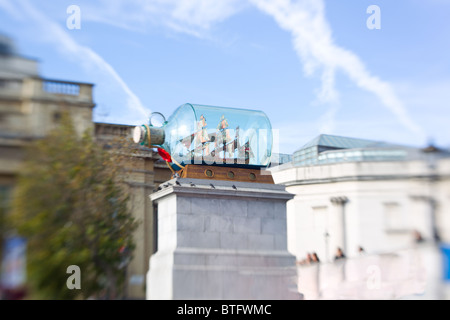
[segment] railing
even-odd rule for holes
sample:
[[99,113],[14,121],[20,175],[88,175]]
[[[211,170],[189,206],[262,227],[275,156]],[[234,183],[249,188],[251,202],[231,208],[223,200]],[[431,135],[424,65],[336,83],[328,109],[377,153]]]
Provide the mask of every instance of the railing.
[[60,81],[47,80],[43,80],[42,83],[42,87],[44,92],[55,94],[71,95],[78,96],[80,93],[80,85],[75,83],[66,82]]
[[15,96],[41,98],[57,98],[61,96],[65,96],[75,98],[79,101],[92,103],[92,89],[93,85],[88,83],[71,82],[65,81],[44,79],[40,78],[26,78],[18,79],[0,78],[0,96]]
[[92,84],[84,83],[63,81],[38,78],[26,78],[24,81],[23,95],[28,96],[47,98],[51,99],[56,98],[63,96],[69,98],[76,98],[77,101],[81,102],[85,102],[92,103]]

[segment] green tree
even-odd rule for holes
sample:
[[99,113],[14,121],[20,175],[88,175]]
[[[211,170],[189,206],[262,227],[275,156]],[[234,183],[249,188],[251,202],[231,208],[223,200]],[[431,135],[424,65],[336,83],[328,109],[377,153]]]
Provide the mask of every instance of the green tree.
[[[42,139],[35,141],[30,147],[14,192],[11,216],[13,225],[21,235],[27,238],[27,277],[33,299],[82,299],[93,297],[111,299],[120,298],[123,290],[126,266],[134,249],[133,233],[138,225],[132,216],[128,205],[129,193],[125,181],[126,174],[125,167],[126,158],[131,158],[127,148],[114,146],[107,149],[95,142],[91,134],[85,133],[82,137],[78,136],[68,115],[64,115],[59,126]],[[69,265],[78,265],[81,271],[81,290],[67,288],[66,281],[71,274],[65,273]]]

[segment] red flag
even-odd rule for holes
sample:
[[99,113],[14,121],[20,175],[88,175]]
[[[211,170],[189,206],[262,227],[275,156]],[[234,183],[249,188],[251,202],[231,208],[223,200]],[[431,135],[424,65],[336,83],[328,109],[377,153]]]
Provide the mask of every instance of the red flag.
[[169,162],[173,162],[172,161],[170,154],[168,152],[161,148],[157,148],[158,152],[158,153],[162,158],[164,160]]

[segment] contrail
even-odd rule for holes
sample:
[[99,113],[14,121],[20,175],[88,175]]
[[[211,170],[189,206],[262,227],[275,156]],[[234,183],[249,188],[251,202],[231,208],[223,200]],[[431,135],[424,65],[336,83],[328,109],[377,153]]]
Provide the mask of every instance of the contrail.
[[83,66],[88,67],[95,66],[101,70],[117,82],[127,96],[127,107],[138,112],[144,117],[148,117],[150,111],[143,106],[140,100],[129,87],[115,69],[98,54],[90,48],[78,43],[58,24],[49,19],[27,1],[23,0],[20,0],[21,12],[25,13],[28,17],[34,20],[38,25],[44,29],[43,36],[45,40],[58,46],[58,49],[62,50],[68,54],[73,58],[77,59]]
[[[335,81],[337,72],[343,72],[354,83],[360,88],[372,93],[380,100],[382,105],[389,110],[402,125],[419,138],[425,139],[424,129],[414,122],[403,102],[399,99],[391,85],[370,73],[360,58],[354,53],[335,44],[332,35],[332,31],[325,17],[325,2],[321,0],[249,0],[248,2],[273,18],[279,26],[291,34],[294,49],[302,62],[305,73],[308,77],[319,71],[321,75],[322,86],[317,95],[318,99],[322,102],[329,103],[331,107],[324,117],[325,125],[332,127],[334,118],[339,106],[339,93],[336,88]],[[144,2],[136,0],[130,2],[133,11],[140,8],[137,21],[155,19],[161,14],[166,24],[173,21],[177,26],[185,27],[189,30],[194,25],[202,30],[207,29],[213,24],[223,21],[239,12],[242,8],[235,8],[237,1],[231,0],[218,2],[217,6],[202,0],[193,1],[189,0]],[[51,21],[33,7],[29,1],[19,0],[24,10],[15,10],[24,12],[45,27],[45,31],[50,34],[49,40],[60,46],[74,57],[78,58],[83,57],[82,64],[93,63],[116,81],[128,96],[128,106],[143,115],[147,116],[149,112],[144,108],[138,98],[127,85],[110,64],[90,48],[79,44],[59,25]],[[128,2],[117,1],[119,12],[127,8]],[[9,2],[9,8],[13,3]]]
[[331,29],[326,20],[324,10],[325,6],[323,0],[302,0],[294,2],[289,0],[249,0],[260,10],[273,17],[281,28],[291,33],[294,47],[303,64],[306,75],[311,75],[319,69],[322,73],[322,89],[319,94],[320,101],[336,103],[338,95],[334,85],[335,74],[338,70],[343,72],[359,87],[375,94],[389,111],[393,113],[403,126],[423,139],[425,137],[424,130],[412,120],[405,107],[395,93],[391,85],[370,74],[359,57],[352,52],[336,45],[333,40]]

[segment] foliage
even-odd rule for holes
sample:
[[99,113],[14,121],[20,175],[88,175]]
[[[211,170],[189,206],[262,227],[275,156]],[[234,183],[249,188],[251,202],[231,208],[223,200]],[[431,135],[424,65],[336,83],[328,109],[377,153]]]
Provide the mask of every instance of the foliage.
[[[5,195],[1,192],[0,193],[0,265],[2,260],[3,254],[3,248],[4,240],[8,231],[7,226],[6,216],[7,212],[6,205],[7,199]],[[1,275],[1,271],[0,269],[0,273]]]
[[[133,233],[137,226],[128,206],[129,193],[125,181],[124,163],[128,154],[115,147],[107,150],[94,141],[93,136],[86,132],[82,137],[78,137],[70,118],[66,113],[61,120],[61,124],[44,138],[36,141],[30,146],[13,198],[11,217],[13,224],[19,233],[27,238],[27,270],[33,298],[42,299],[69,299],[100,298],[113,299],[120,298],[120,293],[124,283],[125,268],[134,248]],[[70,275],[66,271],[69,265],[78,265],[81,270],[81,289],[69,290],[65,284]]]

